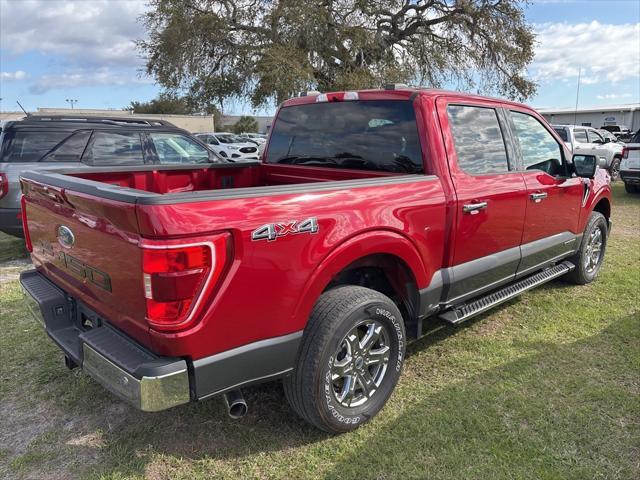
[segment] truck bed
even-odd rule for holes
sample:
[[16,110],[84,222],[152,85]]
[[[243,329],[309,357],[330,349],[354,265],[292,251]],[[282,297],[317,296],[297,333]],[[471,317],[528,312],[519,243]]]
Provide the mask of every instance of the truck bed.
[[117,171],[112,168],[85,168],[63,169],[44,173],[26,172],[23,177],[47,185],[84,193],[108,199],[130,203],[166,203],[213,198],[264,195],[279,193],[292,193],[291,187],[283,190],[282,186],[290,186],[300,185],[302,191],[306,183],[331,182],[350,180],[357,181],[399,176],[394,173],[357,170],[320,168],[285,165],[271,165],[258,162],[229,164],[213,164],[204,166],[184,165],[152,165],[119,167]]

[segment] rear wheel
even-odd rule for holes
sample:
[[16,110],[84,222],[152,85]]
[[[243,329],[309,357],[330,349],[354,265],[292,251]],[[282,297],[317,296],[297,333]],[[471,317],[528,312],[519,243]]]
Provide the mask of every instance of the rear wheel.
[[294,373],[284,381],[285,394],[292,408],[305,420],[323,430],[333,433],[338,433],[353,430],[376,415],[389,398],[399,378],[405,355],[405,330],[400,312],[395,304],[386,296],[376,291],[358,286],[341,286],[324,293],[315,305],[305,331]]
[[570,260],[575,264],[575,269],[564,277],[573,283],[582,285],[592,282],[597,276],[601,268],[607,244],[607,221],[601,213],[593,211],[590,216],[578,251]]
[[619,177],[621,159],[618,157],[614,157],[611,164],[609,168],[609,173],[612,180],[613,181],[617,180]]

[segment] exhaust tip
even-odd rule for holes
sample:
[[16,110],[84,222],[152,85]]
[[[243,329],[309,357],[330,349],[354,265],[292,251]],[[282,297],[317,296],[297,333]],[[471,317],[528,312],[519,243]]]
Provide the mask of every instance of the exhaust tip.
[[228,412],[229,416],[233,419],[239,419],[243,417],[244,417],[248,410],[246,403],[242,402],[241,404],[240,402],[230,406]]
[[245,416],[248,410],[247,404],[240,390],[235,390],[225,393],[224,397],[227,408],[228,414],[232,419],[239,419]]

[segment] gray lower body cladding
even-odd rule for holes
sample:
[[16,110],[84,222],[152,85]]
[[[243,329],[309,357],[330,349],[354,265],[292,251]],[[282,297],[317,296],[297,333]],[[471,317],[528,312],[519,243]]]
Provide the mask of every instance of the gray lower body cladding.
[[577,251],[582,239],[582,234],[563,232],[558,234],[511,248],[468,262],[439,270],[435,273],[429,287],[420,291],[420,316],[423,317],[435,312],[461,303],[531,274],[571,256]]

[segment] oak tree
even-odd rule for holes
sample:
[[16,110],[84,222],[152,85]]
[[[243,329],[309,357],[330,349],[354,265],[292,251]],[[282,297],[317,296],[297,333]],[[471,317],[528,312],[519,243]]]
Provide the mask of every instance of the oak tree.
[[147,58],[146,70],[165,88],[182,92],[196,104],[219,103],[228,99],[249,98],[255,107],[283,100],[305,90],[325,91],[377,87],[387,82],[398,82],[435,87],[449,86],[455,89],[495,94],[521,100],[532,96],[536,85],[526,77],[526,67],[533,58],[534,35],[524,16],[523,0],[150,0],[150,10],[142,17],[149,36],[138,44]]

